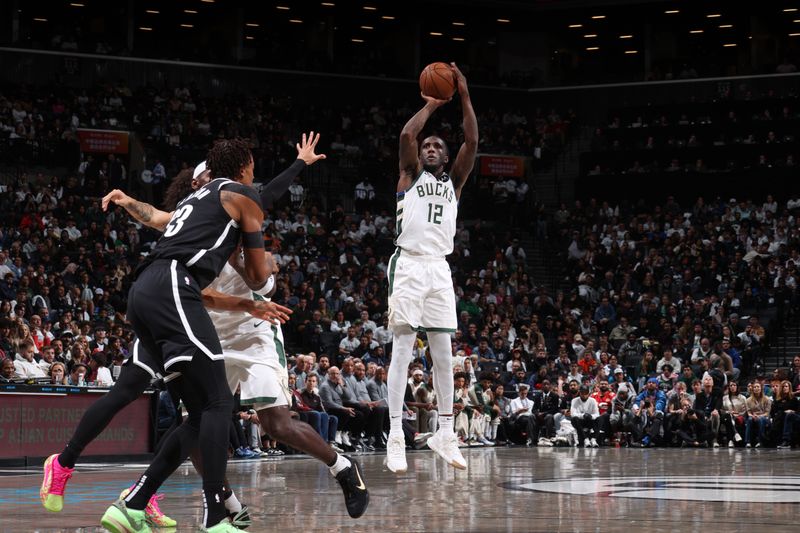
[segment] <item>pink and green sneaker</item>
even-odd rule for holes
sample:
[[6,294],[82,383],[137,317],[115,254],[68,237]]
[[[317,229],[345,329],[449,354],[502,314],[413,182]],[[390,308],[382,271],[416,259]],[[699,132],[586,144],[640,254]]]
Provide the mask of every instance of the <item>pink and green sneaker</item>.
[[44,476],[40,491],[40,498],[45,509],[51,512],[60,512],[63,507],[63,498],[66,485],[73,474],[75,468],[66,468],[60,465],[57,453],[47,458],[44,464]]
[[[146,515],[146,520],[149,525],[159,528],[172,528],[176,527],[177,523],[175,520],[165,515],[160,509],[158,502],[164,498],[163,494],[154,494],[149,501],[145,509]],[[120,500],[124,500],[129,493],[131,489],[129,488],[122,491],[120,495]]]

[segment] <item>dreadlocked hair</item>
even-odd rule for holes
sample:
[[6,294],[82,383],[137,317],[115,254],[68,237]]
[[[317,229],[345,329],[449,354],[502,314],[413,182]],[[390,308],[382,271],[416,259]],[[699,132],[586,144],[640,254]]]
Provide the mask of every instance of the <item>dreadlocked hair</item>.
[[206,163],[211,172],[212,179],[225,178],[238,180],[241,174],[242,169],[250,163],[252,159],[250,148],[248,141],[240,138],[218,140],[215,143],[207,155]]
[[193,169],[188,168],[180,171],[176,177],[172,181],[166,191],[164,196],[163,207],[168,211],[174,211],[178,202],[192,192],[191,186],[193,174]]

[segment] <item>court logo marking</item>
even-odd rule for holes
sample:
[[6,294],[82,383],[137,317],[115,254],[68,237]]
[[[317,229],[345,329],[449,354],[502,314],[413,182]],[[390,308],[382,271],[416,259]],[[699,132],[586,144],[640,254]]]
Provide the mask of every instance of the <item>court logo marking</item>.
[[524,482],[507,482],[499,485],[504,488],[514,490],[580,495],[594,495],[608,497],[697,501],[716,501],[754,503],[800,503],[800,477],[794,476],[650,476],[645,477],[593,478],[582,477]]

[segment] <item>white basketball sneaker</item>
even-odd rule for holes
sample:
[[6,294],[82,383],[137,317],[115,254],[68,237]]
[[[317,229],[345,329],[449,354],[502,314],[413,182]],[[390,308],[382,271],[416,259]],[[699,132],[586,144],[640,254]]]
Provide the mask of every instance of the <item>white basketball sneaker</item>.
[[434,451],[447,461],[452,466],[459,469],[467,469],[467,464],[460,451],[455,433],[451,431],[444,431],[440,429],[428,441],[428,447]]
[[398,435],[390,434],[386,444],[387,454],[387,466],[389,470],[395,473],[401,474],[407,472],[407,464],[405,450],[405,441],[403,435]]

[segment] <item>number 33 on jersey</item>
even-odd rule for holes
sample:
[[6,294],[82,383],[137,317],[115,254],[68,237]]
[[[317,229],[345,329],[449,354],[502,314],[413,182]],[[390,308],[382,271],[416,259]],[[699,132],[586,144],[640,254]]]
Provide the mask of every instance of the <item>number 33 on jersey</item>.
[[438,179],[424,169],[408,190],[397,194],[397,236],[395,242],[396,246],[412,254],[444,257],[452,252],[458,211],[458,202],[452,182],[446,172]]

